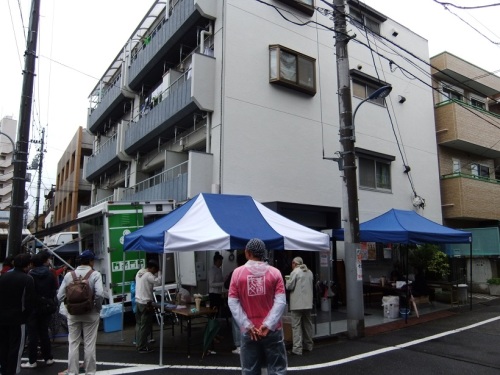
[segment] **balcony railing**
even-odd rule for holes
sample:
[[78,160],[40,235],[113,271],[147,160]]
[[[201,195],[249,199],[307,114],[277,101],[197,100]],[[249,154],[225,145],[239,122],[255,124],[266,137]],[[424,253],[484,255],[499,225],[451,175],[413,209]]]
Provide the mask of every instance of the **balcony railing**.
[[115,133],[112,137],[107,140],[102,144],[99,147],[87,160],[85,168],[85,175],[86,179],[90,181],[96,177],[102,172],[108,168],[109,166],[119,162],[119,159],[117,155],[117,134]]
[[453,173],[455,174],[443,175],[441,178],[441,191],[443,211],[443,218],[448,219],[496,220],[500,217],[500,180],[493,179],[462,173]]
[[129,155],[134,153],[143,145],[154,140],[165,130],[187,114],[190,107],[195,106],[191,93],[191,78],[188,77],[190,71],[186,72],[168,88],[165,92],[168,96],[163,95],[160,102],[146,112],[142,112],[140,119],[135,123],[131,123],[129,128],[125,134],[125,150]]
[[177,201],[185,201],[187,198],[188,172],[188,160],[178,165],[141,182],[131,187],[124,192],[123,199],[128,201],[130,200],[137,201],[146,200],[150,201],[155,200],[160,200],[173,199]]
[[106,118],[106,117],[124,98],[123,94],[121,93],[120,80],[118,79],[115,84],[111,87],[109,89],[101,99],[100,103],[98,103],[94,109],[91,109],[91,113],[89,114],[87,126],[90,131],[94,133],[96,132],[99,126]]
[[132,55],[132,61],[129,70],[129,86],[134,87],[143,77],[155,65],[161,60],[161,56],[173,46],[182,35],[185,29],[191,25],[185,25],[188,20],[195,22],[193,15],[198,14],[195,7],[195,0],[178,1],[174,6],[169,16],[142,44],[141,48]]

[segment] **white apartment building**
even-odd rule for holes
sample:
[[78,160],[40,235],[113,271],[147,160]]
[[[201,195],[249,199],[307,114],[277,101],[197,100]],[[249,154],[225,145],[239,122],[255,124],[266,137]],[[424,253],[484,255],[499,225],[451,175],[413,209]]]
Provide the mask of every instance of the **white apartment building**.
[[[143,20],[117,50],[117,55],[91,93],[87,128],[95,137],[93,153],[86,161],[83,175],[92,185],[92,203],[107,199],[138,201],[168,199],[183,202],[201,192],[250,195],[290,219],[319,230],[341,227],[342,191],[342,172],[333,160],[341,149],[339,141],[339,111],[334,31],[331,15],[313,7],[328,7],[324,2],[309,0],[225,0],[168,0],[155,2]],[[434,113],[427,40],[373,9],[350,1],[347,6],[349,43],[349,58],[353,110],[377,88],[390,84],[393,90],[388,98],[367,101],[358,108],[355,125],[360,222],[366,221],[393,208],[413,210],[435,222],[442,222]],[[425,199],[425,208],[415,207],[415,195]],[[308,264],[318,262],[310,257]]]
[[12,141],[15,143],[17,127],[17,121],[12,118],[12,116],[6,116],[0,120],[0,210],[9,210],[11,202],[12,182],[14,165],[12,164],[14,152]]

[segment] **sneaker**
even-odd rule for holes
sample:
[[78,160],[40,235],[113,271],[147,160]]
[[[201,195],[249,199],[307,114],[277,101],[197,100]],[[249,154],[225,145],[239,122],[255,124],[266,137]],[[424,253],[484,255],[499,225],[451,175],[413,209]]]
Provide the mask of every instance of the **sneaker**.
[[149,340],[148,338],[148,343],[155,343],[155,339],[154,338],[150,338]]
[[146,353],[150,353],[154,351],[154,349],[147,347],[140,349],[137,351],[142,354]]
[[235,354],[240,355],[241,351],[240,347],[236,347],[236,349],[232,350],[232,353]]
[[54,364],[54,360],[52,359],[47,359],[45,362],[46,365],[49,366],[53,364]]
[[26,362],[21,364],[21,368],[27,368],[27,369],[31,368],[35,368],[37,367],[37,363],[32,363]]

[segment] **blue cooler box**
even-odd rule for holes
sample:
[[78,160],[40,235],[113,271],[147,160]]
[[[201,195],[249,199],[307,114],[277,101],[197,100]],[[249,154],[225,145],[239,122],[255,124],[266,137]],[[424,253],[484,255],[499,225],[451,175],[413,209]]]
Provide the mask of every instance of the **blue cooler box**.
[[104,332],[111,332],[120,331],[122,328],[122,305],[118,303],[114,303],[116,304],[103,305],[101,310],[100,315],[103,320]]
[[120,313],[118,314],[112,315],[103,319],[104,332],[109,333],[107,332],[111,332],[120,331],[122,328],[122,314]]

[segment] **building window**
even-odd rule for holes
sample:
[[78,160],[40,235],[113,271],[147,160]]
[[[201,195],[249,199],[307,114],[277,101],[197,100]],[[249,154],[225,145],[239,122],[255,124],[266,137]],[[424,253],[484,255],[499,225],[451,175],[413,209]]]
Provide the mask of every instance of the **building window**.
[[474,176],[481,178],[488,178],[488,180],[490,175],[489,171],[489,167],[478,163],[472,163],[471,166],[471,174]]
[[4,169],[0,169],[0,175],[4,175],[5,174],[5,170]]
[[279,1],[288,5],[310,16],[314,15],[314,0],[279,0]]
[[364,149],[356,148],[356,154],[358,158],[359,182],[360,188],[371,189],[381,191],[390,192],[392,188],[391,177],[391,162],[395,160],[394,156],[384,154]]
[[485,110],[486,110],[486,105],[484,101],[479,100],[475,98],[471,98],[470,100],[470,104],[474,107],[479,108]]
[[349,10],[350,19],[353,24],[359,28],[363,29],[365,27],[370,31],[376,34],[380,34],[380,22],[379,22],[373,18],[369,17],[358,9],[351,6]]
[[449,87],[443,87],[443,93],[445,97],[445,100],[457,100],[462,101],[463,95],[459,92]]
[[4,155],[0,155],[0,160],[6,160],[6,156]]
[[270,61],[270,68],[269,77],[270,83],[281,85],[289,88],[303,92],[310,95],[315,95],[316,89],[315,59],[302,54],[279,45],[269,45]]
[[460,174],[461,170],[461,163],[459,159],[452,159],[452,162],[453,174]]
[[[361,99],[365,99],[375,91],[384,85],[382,84],[378,85],[372,84],[374,83],[369,83],[358,78],[352,78],[352,86],[353,96]],[[385,98],[377,98],[369,100],[369,101],[380,105],[385,106]]]

